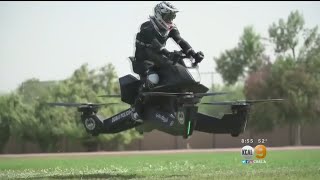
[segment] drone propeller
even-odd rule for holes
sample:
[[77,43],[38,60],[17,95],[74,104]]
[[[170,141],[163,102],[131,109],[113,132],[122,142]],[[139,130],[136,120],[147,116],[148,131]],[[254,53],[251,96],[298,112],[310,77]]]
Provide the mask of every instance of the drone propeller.
[[58,106],[73,107],[94,107],[107,106],[116,104],[120,104],[118,103],[64,103],[58,102],[55,102],[51,103],[46,103],[47,105]]
[[244,100],[234,101],[230,101],[214,102],[201,103],[199,104],[208,105],[243,105],[256,103],[271,102],[281,101],[285,99],[263,99],[261,100]]
[[143,92],[145,93],[141,93],[145,96],[178,96],[189,95],[193,95],[197,97],[209,96],[213,96],[218,95],[227,94],[227,92],[222,92],[206,93],[194,93],[190,92],[180,93],[175,93],[159,92]]
[[211,96],[220,95],[227,94],[230,92],[215,92],[213,93],[197,93],[194,95],[201,97],[207,96]]

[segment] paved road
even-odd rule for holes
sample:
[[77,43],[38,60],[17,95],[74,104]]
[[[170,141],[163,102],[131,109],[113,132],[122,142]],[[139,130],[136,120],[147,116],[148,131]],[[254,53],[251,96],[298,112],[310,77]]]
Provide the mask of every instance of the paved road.
[[[26,154],[8,154],[0,155],[0,158],[11,157],[39,157],[58,156],[95,156],[99,155],[106,156],[111,155],[115,156],[130,155],[134,155],[155,154],[163,154],[184,153],[188,153],[201,152],[208,153],[213,152],[211,153],[228,152],[240,152],[240,148],[216,148],[214,149],[190,149],[168,150],[163,150],[141,151],[120,151],[108,152],[104,151],[100,152],[87,152],[65,153],[48,153]],[[320,150],[320,146],[288,146],[286,147],[267,147],[268,152],[269,151],[290,150],[299,150],[316,149]]]

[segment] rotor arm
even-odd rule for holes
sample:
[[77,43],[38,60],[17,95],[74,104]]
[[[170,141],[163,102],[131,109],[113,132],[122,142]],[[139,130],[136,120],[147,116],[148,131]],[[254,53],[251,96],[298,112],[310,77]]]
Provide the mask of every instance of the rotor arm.
[[195,117],[196,121],[196,123],[195,130],[208,133],[223,134],[230,134],[233,136],[237,136],[245,130],[249,112],[249,105],[238,105],[236,106],[232,106],[231,108],[233,112],[233,113],[224,114],[224,115],[221,119],[211,116],[200,113],[197,113]]
[[111,117],[104,120],[103,121],[103,127],[104,127],[101,133],[116,133],[130,129],[142,124],[137,122],[132,119],[132,113],[133,113],[131,108],[128,109],[117,114]]
[[94,136],[96,136],[100,134],[111,134],[116,133],[130,129],[136,126],[140,125],[140,123],[138,123],[132,120],[132,111],[131,109],[127,109],[127,110],[121,112],[109,118],[104,119],[100,117],[96,114],[91,112],[83,111],[81,118],[85,128],[87,132],[93,135]]

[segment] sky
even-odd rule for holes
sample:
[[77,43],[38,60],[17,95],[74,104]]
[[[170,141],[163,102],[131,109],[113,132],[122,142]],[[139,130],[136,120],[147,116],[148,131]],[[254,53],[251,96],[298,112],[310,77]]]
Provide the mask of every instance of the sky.
[[[143,22],[147,21],[149,16],[153,14],[153,8],[159,1],[111,2],[8,2],[2,1],[0,5],[0,92],[9,92],[14,90],[24,81],[31,78],[36,78],[42,81],[67,79],[73,72],[83,64],[88,63],[90,69],[101,67],[109,63],[113,64],[119,77],[129,74],[135,75],[132,70],[131,64],[128,57],[134,55],[135,36]],[[206,58],[198,65],[202,76],[201,82],[208,87],[211,82],[216,83],[222,82],[220,76],[215,73],[215,63],[213,58],[218,56],[225,50],[236,46],[244,28],[249,25],[253,25],[255,31],[259,33],[264,37],[268,37],[268,28],[273,22],[277,22],[281,18],[286,19],[291,11],[297,10],[303,14],[306,22],[305,26],[310,28],[320,24],[320,2],[314,2],[202,2],[198,1],[190,2],[170,2],[181,10],[174,22],[177,26],[182,37],[197,51],[202,51]],[[169,39],[166,46],[170,50],[180,50],[179,46]],[[213,80],[207,72],[214,72]]]

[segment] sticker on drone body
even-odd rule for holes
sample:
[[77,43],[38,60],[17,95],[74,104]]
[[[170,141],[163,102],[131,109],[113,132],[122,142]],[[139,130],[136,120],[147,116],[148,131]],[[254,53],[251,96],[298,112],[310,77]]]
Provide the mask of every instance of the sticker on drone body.
[[183,111],[179,111],[177,115],[178,122],[182,125],[183,125],[185,121],[185,117]]

